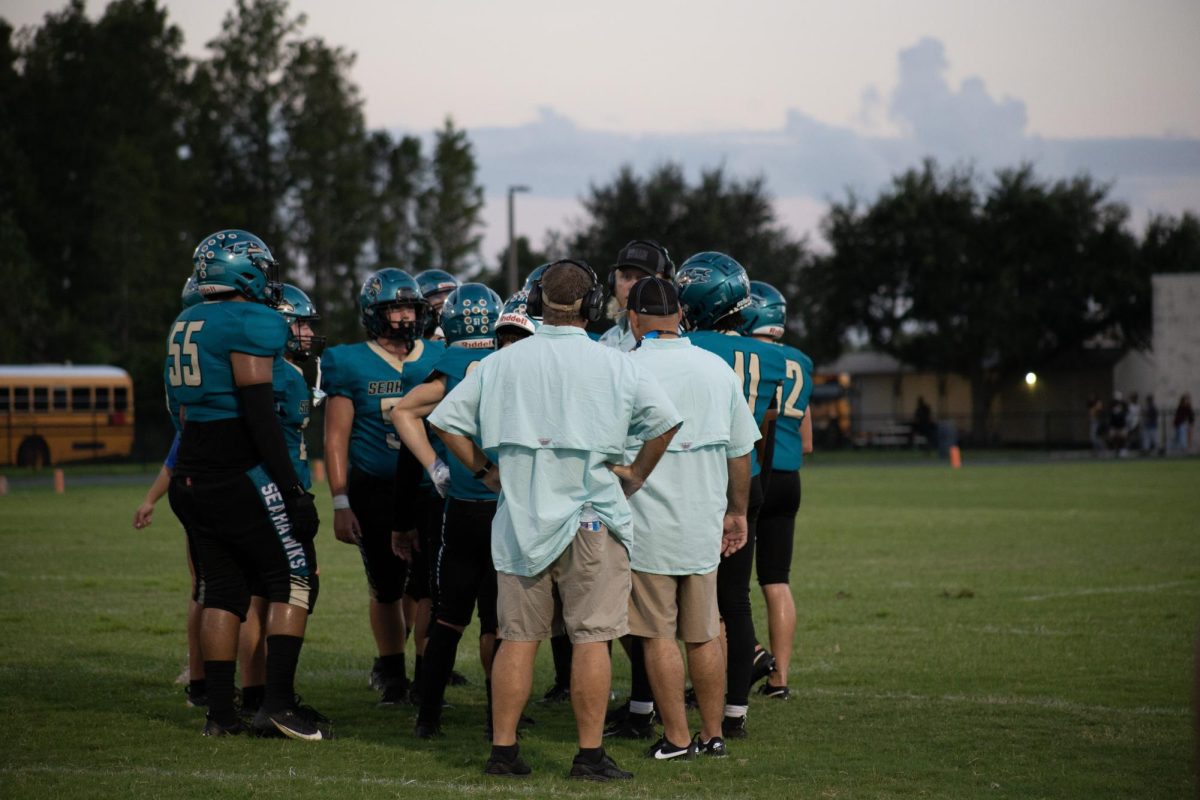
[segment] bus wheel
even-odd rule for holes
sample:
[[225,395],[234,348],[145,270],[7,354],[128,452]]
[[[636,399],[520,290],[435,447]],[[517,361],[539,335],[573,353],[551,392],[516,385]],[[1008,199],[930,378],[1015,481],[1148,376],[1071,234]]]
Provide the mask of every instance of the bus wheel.
[[17,454],[17,465],[23,467],[31,467],[35,469],[39,469],[48,465],[50,460],[49,449],[45,440],[39,437],[32,437],[24,440],[19,447]]

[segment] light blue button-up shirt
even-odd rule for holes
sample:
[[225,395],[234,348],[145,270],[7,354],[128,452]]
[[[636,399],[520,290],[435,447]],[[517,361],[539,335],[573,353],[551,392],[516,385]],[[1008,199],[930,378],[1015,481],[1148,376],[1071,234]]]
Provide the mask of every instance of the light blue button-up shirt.
[[637,340],[629,326],[627,311],[622,310],[619,314],[614,325],[600,336],[599,342],[605,345],[627,353],[633,351],[637,346]]
[[[630,555],[631,567],[636,571],[672,575],[705,574],[719,566],[724,514],[727,506],[728,460],[747,454],[761,435],[745,400],[737,377],[724,360],[695,346],[688,339],[645,339],[629,359],[656,376],[685,420],[660,461],[640,490],[631,497],[634,534]],[[627,460],[631,461],[641,444],[631,439]]]
[[632,537],[631,512],[618,480],[605,465],[622,461],[628,436],[644,441],[668,432],[683,419],[654,377],[621,352],[592,341],[581,327],[543,325],[536,334],[491,355],[445,397],[428,419],[431,424],[448,432],[478,438],[484,448],[498,451],[502,487],[492,528],[492,556],[497,571],[529,577],[542,572],[563,552],[577,534],[582,507],[588,502],[613,535],[629,549]]

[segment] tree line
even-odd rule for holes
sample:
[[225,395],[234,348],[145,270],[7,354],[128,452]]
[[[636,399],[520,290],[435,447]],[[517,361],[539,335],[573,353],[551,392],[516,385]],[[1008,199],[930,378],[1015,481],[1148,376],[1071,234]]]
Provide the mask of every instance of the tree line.
[[[502,292],[505,252],[488,265],[480,255],[482,195],[472,143],[448,118],[426,148],[420,137],[367,129],[359,90],[350,77],[355,55],[305,32],[305,18],[290,13],[286,0],[236,0],[202,59],[183,56],[182,35],[156,0],[116,0],[90,21],[81,0],[73,0],[34,29],[18,32],[0,18],[0,282],[0,312],[9,335],[0,339],[0,362],[65,361],[120,364],[136,377],[141,422],[161,425],[162,340],[177,310],[191,249],[202,235],[224,227],[243,227],[264,237],[282,263],[285,278],[309,290],[322,313],[324,330],[333,342],[358,339],[356,296],[363,274],[383,264],[477,276]],[[602,274],[625,241],[652,236],[668,247],[678,262],[700,249],[726,251],[789,297],[789,339],[825,364],[848,347],[870,346],[921,369],[964,375],[973,383],[978,424],[1000,386],[1017,374],[1059,361],[1093,342],[1139,346],[1150,338],[1150,274],[1196,270],[1200,264],[1200,220],[1192,213],[1153,216],[1141,236],[1133,232],[1128,209],[1110,197],[1110,187],[1086,175],[1046,180],[1025,164],[984,175],[969,166],[944,167],[931,160],[899,174],[876,197],[833,200],[821,224],[823,245],[795,236],[778,220],[765,176],[741,178],[711,166],[690,179],[681,164],[667,162],[640,174],[627,165],[583,193],[583,220],[548,236],[538,248],[523,237],[516,242],[522,275],[546,260],[569,254],[589,258]]]

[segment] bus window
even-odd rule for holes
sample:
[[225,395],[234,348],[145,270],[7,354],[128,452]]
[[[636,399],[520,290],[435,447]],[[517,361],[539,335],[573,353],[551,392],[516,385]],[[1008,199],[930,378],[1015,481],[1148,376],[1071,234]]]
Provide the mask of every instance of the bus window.
[[49,392],[47,387],[35,387],[33,390],[33,407],[34,411],[45,412],[49,410]]
[[109,387],[97,387],[95,390],[95,410],[100,411],[107,411],[109,408]]
[[8,387],[0,387],[0,412],[7,412],[10,408],[10,392]]
[[29,410],[29,390],[25,387],[14,387],[14,401],[13,406],[15,411],[24,412]]
[[90,388],[84,387],[74,387],[71,392],[71,403],[73,411],[91,411],[91,392]]
[[128,410],[128,393],[126,388],[122,387],[118,387],[114,389],[114,410],[119,411],[124,411]]
[[52,391],[52,397],[53,409],[56,411],[64,411],[68,409],[67,398],[67,389],[64,387],[54,387]]

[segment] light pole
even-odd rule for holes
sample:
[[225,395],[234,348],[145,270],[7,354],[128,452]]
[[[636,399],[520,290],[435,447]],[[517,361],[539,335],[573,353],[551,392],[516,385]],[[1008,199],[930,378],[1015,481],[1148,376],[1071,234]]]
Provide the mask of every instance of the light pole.
[[508,254],[507,277],[508,297],[518,291],[518,277],[517,256],[515,236],[515,230],[514,195],[519,192],[530,192],[530,187],[523,185],[509,185],[507,194],[508,204]]

